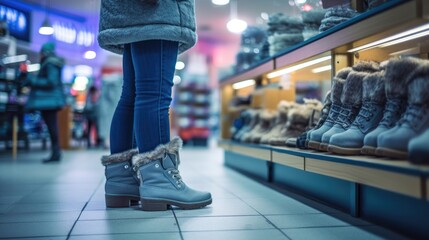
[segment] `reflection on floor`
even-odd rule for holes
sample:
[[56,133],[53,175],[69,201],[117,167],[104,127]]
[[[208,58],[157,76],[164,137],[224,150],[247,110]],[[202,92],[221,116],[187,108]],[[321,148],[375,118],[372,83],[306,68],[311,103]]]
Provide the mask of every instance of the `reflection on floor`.
[[402,239],[400,236],[364,221],[349,216],[338,211],[305,199],[290,193],[280,193],[262,184],[223,166],[223,151],[214,147],[209,149],[202,148],[184,149],[181,156],[182,162],[180,168],[182,176],[187,184],[198,189],[211,191],[213,198],[213,204],[203,209],[185,211],[177,209],[173,209],[163,212],[142,212],[137,207],[121,209],[106,209],[104,201],[104,169],[100,163],[100,156],[108,152],[100,150],[86,150],[64,151],[64,160],[58,164],[43,165],[40,160],[47,154],[37,150],[18,152],[18,160],[12,161],[10,152],[0,151],[0,238],[63,239],[156,239],[165,240],[172,239],[199,240],[224,239],[244,240],[313,239],[366,239]]

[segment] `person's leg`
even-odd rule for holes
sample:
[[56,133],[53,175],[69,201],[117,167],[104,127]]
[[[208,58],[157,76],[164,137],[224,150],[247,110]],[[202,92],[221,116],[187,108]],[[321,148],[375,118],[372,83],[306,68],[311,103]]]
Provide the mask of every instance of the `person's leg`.
[[111,125],[110,134],[110,144],[111,154],[123,152],[128,150],[133,147],[133,132],[134,112],[135,90],[135,78],[134,69],[131,58],[130,44],[124,44],[123,63],[123,80],[122,93],[114,114]]
[[45,160],[45,162],[52,161],[59,161],[60,159],[60,149],[58,137],[58,133],[57,114],[58,110],[43,110],[45,111],[41,111],[42,117],[47,126],[50,137],[51,145],[51,156],[50,158]]
[[87,121],[87,134],[86,132],[87,136],[87,148],[90,148],[91,146],[91,134],[92,124],[93,126],[91,119],[88,118]]
[[149,40],[133,43],[131,43],[131,49],[132,59],[135,71],[136,94],[134,116],[134,123],[137,145],[141,153],[152,150],[160,144],[164,144],[170,141],[169,107],[172,99],[171,95],[173,83],[173,79],[178,52],[178,43],[176,42],[161,40]]

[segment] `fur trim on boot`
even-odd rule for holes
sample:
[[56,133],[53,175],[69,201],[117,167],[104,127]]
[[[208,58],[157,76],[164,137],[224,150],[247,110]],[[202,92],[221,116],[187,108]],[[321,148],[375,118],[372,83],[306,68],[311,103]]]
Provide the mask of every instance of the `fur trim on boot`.
[[371,73],[376,72],[380,70],[380,67],[378,63],[373,61],[361,61],[353,65],[352,69],[355,71],[360,72],[366,72]]
[[369,74],[366,72],[357,72],[353,71],[348,75],[341,97],[341,102],[344,106],[344,104],[349,105],[360,105],[362,101],[362,80]]
[[408,81],[408,99],[409,103],[414,104],[425,105],[429,104],[429,94],[428,96],[429,88],[429,61],[425,61],[423,62],[422,62],[420,67],[419,67],[409,76]]
[[341,105],[341,96],[343,91],[344,85],[346,81],[345,80],[334,77],[332,86],[330,98],[331,98],[331,102],[334,104]]
[[102,165],[105,166],[115,163],[119,163],[123,162],[128,161],[135,155],[138,154],[138,149],[133,149],[119,153],[112,154],[107,156],[102,156],[101,161]]
[[371,73],[363,79],[363,101],[370,101],[378,103],[385,103],[386,99],[385,91],[385,87],[384,72],[379,72]]
[[387,63],[385,75],[386,83],[386,88],[385,86],[386,94],[388,99],[395,98],[401,98],[406,99],[408,91],[407,87],[407,83],[406,78],[422,63],[422,59],[412,58],[403,58],[401,59],[392,59]]
[[[165,154],[173,154],[178,156],[178,154],[179,150],[182,146],[183,145],[183,141],[178,137],[174,137],[169,143],[163,144],[158,145],[154,150],[136,155],[132,158],[133,165],[133,169],[136,171],[138,170],[140,166],[150,163],[152,161],[154,161],[164,157]],[[177,165],[181,164],[180,163],[179,159],[177,156]]]

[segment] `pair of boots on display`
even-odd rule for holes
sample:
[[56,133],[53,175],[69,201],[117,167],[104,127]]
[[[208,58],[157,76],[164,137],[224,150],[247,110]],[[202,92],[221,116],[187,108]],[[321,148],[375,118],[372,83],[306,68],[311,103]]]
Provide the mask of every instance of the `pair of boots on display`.
[[[328,115],[323,124],[319,124],[306,135],[308,147],[313,149],[346,155],[362,154],[404,159],[409,158],[411,162],[424,162],[429,155],[429,151],[423,145],[424,140],[429,141],[429,134],[422,134],[429,126],[429,97],[427,93],[429,89],[429,61],[413,58],[403,58],[390,60],[377,71],[377,67],[367,68],[360,73],[355,67],[341,70],[333,80],[333,84],[330,101],[325,103],[330,105]],[[350,104],[356,107],[349,108]]]
[[160,145],[152,151],[144,153],[140,153],[135,149],[107,156],[103,156],[101,161],[105,168],[106,183],[105,184],[105,193],[106,207],[111,208],[124,207],[128,207],[132,204],[136,204],[140,201],[142,210],[147,211],[160,211],[167,210],[168,206],[176,206],[182,209],[195,209],[204,207],[212,203],[212,198],[210,192],[203,192],[195,190],[189,187],[183,182],[178,169],[180,163],[179,154],[179,150],[182,145],[182,140],[176,136],[169,143]]

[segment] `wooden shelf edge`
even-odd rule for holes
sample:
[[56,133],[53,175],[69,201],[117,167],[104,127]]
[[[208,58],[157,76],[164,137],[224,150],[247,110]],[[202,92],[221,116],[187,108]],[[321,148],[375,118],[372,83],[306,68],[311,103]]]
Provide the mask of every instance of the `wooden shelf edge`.
[[274,61],[275,60],[271,59],[270,60],[259,65],[242,73],[240,73],[224,80],[219,83],[220,87],[222,87],[226,85],[228,85],[241,81],[249,79],[252,79],[266,73],[274,70]]

